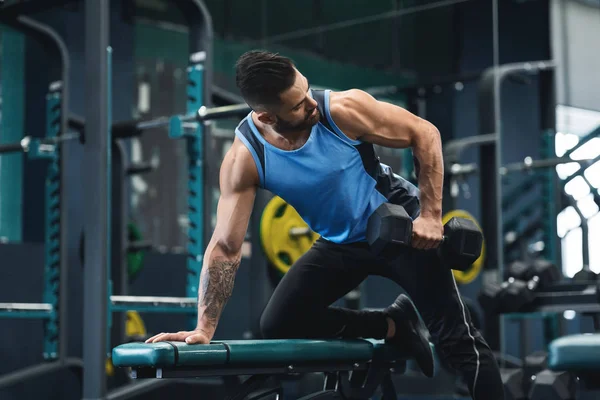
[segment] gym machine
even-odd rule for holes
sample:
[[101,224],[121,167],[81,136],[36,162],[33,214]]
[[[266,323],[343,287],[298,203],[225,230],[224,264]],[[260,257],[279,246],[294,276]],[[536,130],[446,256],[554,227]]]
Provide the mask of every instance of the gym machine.
[[65,187],[61,184],[64,174],[64,158],[61,154],[60,142],[78,137],[67,134],[67,118],[69,86],[69,58],[66,46],[57,33],[49,27],[24,16],[13,18],[3,13],[0,21],[40,41],[60,62],[60,75],[52,78],[46,100],[46,136],[43,140],[27,138],[18,143],[0,146],[0,153],[15,152],[28,152],[28,159],[46,159],[48,163],[46,179],[45,202],[45,254],[43,303],[0,303],[0,318],[23,318],[44,320],[44,358],[47,363],[26,368],[0,377],[0,388],[7,387],[41,375],[50,374],[63,369],[69,369],[76,372],[80,377],[83,364],[80,359],[67,358],[68,338],[67,300],[68,288],[67,240],[68,236],[67,227],[68,206],[65,202]]
[[[86,39],[87,63],[92,69],[86,90],[96,94],[86,106],[86,115],[82,118],[73,118],[74,124],[85,125],[86,167],[86,215],[93,215],[85,224],[85,315],[94,315],[84,320],[84,357],[85,369],[83,398],[104,398],[107,392],[105,362],[110,351],[110,323],[115,322],[114,335],[123,335],[122,322],[112,321],[114,313],[129,311],[169,313],[182,313],[189,316],[189,329],[193,329],[196,323],[198,283],[207,238],[204,233],[211,223],[204,217],[205,205],[212,193],[205,188],[205,164],[211,164],[212,153],[204,150],[209,144],[209,131],[205,121],[231,115],[231,107],[210,108],[210,91],[212,56],[212,22],[205,5],[199,0],[177,2],[189,19],[190,33],[190,50],[186,115],[195,117],[164,117],[143,121],[128,121],[113,124],[110,117],[111,50],[108,46],[108,3],[88,0],[86,4]],[[126,280],[123,275],[110,277],[113,271],[123,274],[126,254],[128,249],[141,247],[127,241],[123,203],[125,176],[129,169],[119,142],[127,138],[143,135],[150,129],[172,126],[176,119],[181,119],[185,134],[188,159],[188,212],[187,281],[185,297],[131,296],[123,294]],[[108,393],[110,399],[123,399],[139,395],[171,382],[155,380],[127,384]],[[234,115],[250,110],[244,105]],[[111,271],[107,270],[109,261],[115,263]],[[182,137],[169,132],[170,137]],[[143,249],[152,246],[145,242]],[[111,178],[118,180],[110,185]],[[107,197],[96,195],[105,192]],[[120,231],[111,232],[113,228]]]

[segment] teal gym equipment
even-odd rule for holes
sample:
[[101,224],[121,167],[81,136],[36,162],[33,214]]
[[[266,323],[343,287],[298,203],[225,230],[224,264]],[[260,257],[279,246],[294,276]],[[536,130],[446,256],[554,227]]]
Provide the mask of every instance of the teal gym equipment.
[[44,331],[43,356],[46,363],[29,367],[15,371],[0,377],[0,388],[9,387],[43,375],[52,374],[64,369],[69,369],[80,373],[83,366],[82,359],[67,358],[68,339],[67,300],[68,289],[67,240],[67,215],[61,183],[64,159],[61,155],[59,143],[77,137],[66,133],[67,125],[69,61],[67,49],[63,41],[54,30],[27,17],[19,17],[18,19],[3,21],[12,27],[42,42],[52,55],[61,61],[61,72],[49,86],[49,91],[46,97],[46,134],[44,139],[35,139],[26,137],[18,143],[5,145],[0,152],[27,152],[29,159],[44,159],[47,163],[45,186],[45,229],[44,240],[45,244],[44,265],[44,285],[42,299],[43,303],[0,303],[0,318],[40,319],[44,321],[43,327]]
[[236,393],[229,399],[267,399],[275,394],[284,399],[284,389],[276,377],[313,372],[325,372],[325,381],[323,389],[304,397],[300,400],[319,399],[367,399],[380,392],[385,400],[395,400],[397,397],[391,375],[405,372],[407,356],[394,346],[386,345],[381,341],[357,339],[336,339],[324,340],[290,339],[286,340],[237,340],[215,341],[209,344],[189,345],[182,342],[164,342],[151,344],[131,343],[120,345],[113,349],[112,357],[115,367],[131,367],[133,378],[144,379],[167,380],[171,378],[188,378],[238,376],[251,376],[238,386]]

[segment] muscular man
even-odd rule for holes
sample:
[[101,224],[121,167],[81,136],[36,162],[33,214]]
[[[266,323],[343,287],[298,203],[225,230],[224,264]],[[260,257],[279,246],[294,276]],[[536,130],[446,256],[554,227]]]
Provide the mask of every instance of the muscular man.
[[[163,333],[150,338],[147,342],[182,341],[189,343],[208,343],[213,337],[220,315],[233,290],[234,278],[241,260],[241,248],[248,225],[257,188],[263,188],[281,197],[294,207],[310,227],[322,237],[294,264],[279,283],[261,318],[261,329],[265,338],[343,338],[356,337],[382,339],[402,347],[415,357],[425,375],[433,376],[433,361],[426,335],[428,331],[443,362],[463,375],[474,399],[503,399],[503,389],[498,368],[488,345],[472,324],[468,310],[462,301],[451,271],[442,267],[433,249],[441,243],[443,232],[441,217],[443,167],[440,135],[435,126],[397,106],[377,100],[360,89],[341,92],[313,90],[290,59],[266,51],[250,51],[239,58],[236,66],[237,84],[246,102],[253,110],[237,127],[235,141],[225,157],[220,170],[221,196],[218,205],[216,227],[205,253],[199,288],[197,329],[187,332]],[[374,256],[366,242],[366,227],[369,216],[383,201],[402,205],[413,219],[412,247],[407,247],[394,259],[385,259]],[[397,282],[411,298],[402,295],[390,306],[380,311],[356,311],[330,306],[336,300],[355,288],[369,275],[379,275]],[[373,144],[395,148],[411,148],[419,166],[418,189],[378,161]],[[416,314],[415,304],[427,329]]]

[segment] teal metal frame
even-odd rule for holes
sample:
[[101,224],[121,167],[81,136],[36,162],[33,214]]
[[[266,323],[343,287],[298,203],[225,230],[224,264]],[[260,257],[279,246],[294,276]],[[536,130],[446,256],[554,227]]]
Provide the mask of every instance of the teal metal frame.
[[[48,320],[44,325],[44,359],[55,359],[58,352],[59,318],[59,313],[55,310],[59,309],[59,291],[61,255],[60,249],[61,241],[61,200],[60,147],[57,146],[50,159],[46,174],[45,191],[45,251],[44,286],[43,301],[52,305],[53,309]],[[61,135],[61,115],[62,109],[61,104],[62,100],[60,90],[48,93],[46,104],[46,138],[53,138]]]
[[[205,127],[203,123],[197,123],[195,135],[186,137],[188,160],[188,216],[189,220],[188,239],[187,280],[186,295],[192,298],[197,298],[199,281],[204,255],[204,232],[205,226],[204,215],[205,205],[204,164],[203,160]],[[187,113],[195,113],[204,103],[205,69],[201,63],[191,64],[188,70]],[[190,329],[194,329],[197,324],[197,309],[193,316],[190,316],[189,325]]]

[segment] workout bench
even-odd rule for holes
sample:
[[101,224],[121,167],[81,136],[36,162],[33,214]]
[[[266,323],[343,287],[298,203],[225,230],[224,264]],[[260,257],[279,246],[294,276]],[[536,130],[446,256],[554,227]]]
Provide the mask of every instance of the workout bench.
[[565,371],[577,376],[579,378],[579,382],[584,384],[587,389],[596,390],[600,390],[600,334],[576,334],[569,335],[556,339],[550,343],[548,354],[548,368],[553,371]]
[[334,339],[320,340],[294,339],[290,340],[237,340],[217,341],[202,345],[188,345],[184,342],[128,343],[114,347],[112,354],[112,362],[117,367],[131,367],[133,379],[154,378],[191,378],[223,376],[251,376],[240,385],[238,392],[230,399],[260,399],[277,394],[283,397],[283,389],[278,382],[272,387],[265,388],[268,378],[288,375],[313,372],[325,372],[325,383],[322,391],[305,396],[301,400],[368,399],[380,388],[384,400],[397,400],[396,394],[391,377],[391,372],[404,373],[407,356],[396,347],[385,344],[381,341],[357,339],[340,340]]

